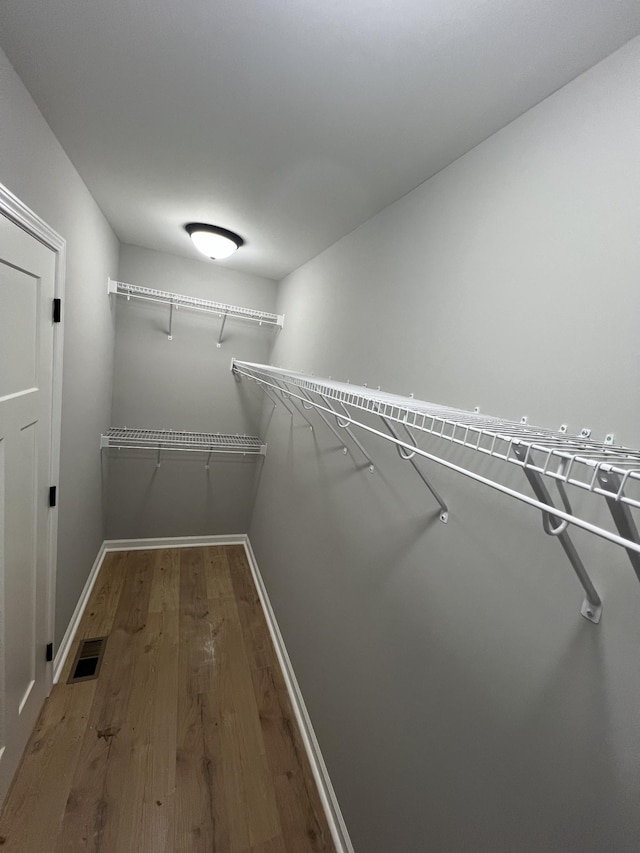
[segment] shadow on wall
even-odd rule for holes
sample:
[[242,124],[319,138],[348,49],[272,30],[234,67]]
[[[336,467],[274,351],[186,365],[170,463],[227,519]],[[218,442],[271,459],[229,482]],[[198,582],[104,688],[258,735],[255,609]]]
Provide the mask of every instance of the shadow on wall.
[[247,533],[257,473],[256,466],[261,466],[263,457],[213,454],[206,469],[206,453],[163,453],[159,468],[154,451],[119,451],[111,448],[109,454],[107,538],[136,538]]
[[[619,800],[623,793],[608,732],[612,730],[606,668],[603,657],[602,634],[583,621],[578,621],[566,646],[536,692],[500,733],[503,753],[514,756],[507,776],[496,766],[496,777],[503,791],[505,801],[529,816],[532,850],[576,850],[582,847],[607,850],[614,833],[610,821],[620,806]],[[580,808],[594,816],[590,823],[582,823],[571,814],[573,808],[567,797],[568,791],[575,791],[579,798]],[[552,817],[543,828],[534,818],[539,812]]]

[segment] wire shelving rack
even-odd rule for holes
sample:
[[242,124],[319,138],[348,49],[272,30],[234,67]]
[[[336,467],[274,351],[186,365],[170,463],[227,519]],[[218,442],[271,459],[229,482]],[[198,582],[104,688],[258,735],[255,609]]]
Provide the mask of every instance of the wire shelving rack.
[[166,451],[197,452],[207,454],[206,465],[207,469],[212,454],[231,454],[247,456],[264,456],[266,452],[266,445],[259,437],[240,434],[212,433],[203,433],[167,430],[124,428],[111,428],[101,436],[100,448],[105,448],[154,450],[157,454],[157,466],[160,466],[161,453]]
[[[573,525],[625,548],[640,581],[640,540],[635,517],[640,507],[640,450],[617,445],[613,434],[608,434],[601,442],[593,438],[588,427],[573,436],[564,425],[555,430],[529,425],[525,417],[518,422],[437,404],[271,366],[234,360],[230,366],[236,378],[254,379],[271,398],[282,400],[293,415],[290,405],[311,424],[303,410],[313,410],[340,439],[334,423],[353,439],[367,460],[370,472],[374,470],[370,455],[351,431],[354,427],[394,443],[401,458],[411,463],[440,506],[440,519],[447,523],[449,515],[447,505],[416,461],[420,458],[436,463],[540,510],[545,533],[558,538],[586,594],[581,613],[590,621],[599,622],[602,610],[602,602],[568,534],[568,528]],[[534,495],[503,484],[443,455],[446,442],[521,467]],[[601,526],[573,510],[566,485],[604,498],[617,532]],[[555,505],[548,488],[554,484],[562,506]],[[417,444],[424,436],[438,439],[423,448]],[[372,426],[370,415],[378,417],[385,431]]]
[[284,324],[284,316],[255,309],[246,308],[171,292],[149,288],[108,279],[108,285],[107,292],[131,298],[169,305],[169,314],[168,337],[172,341],[174,311],[183,308],[195,310],[215,315],[222,319],[217,345],[219,348],[222,344],[224,329],[227,318],[245,320],[272,327],[282,328]]

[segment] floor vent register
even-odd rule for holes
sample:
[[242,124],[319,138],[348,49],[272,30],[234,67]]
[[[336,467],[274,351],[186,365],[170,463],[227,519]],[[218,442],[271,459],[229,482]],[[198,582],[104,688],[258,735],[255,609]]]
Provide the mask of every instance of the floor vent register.
[[97,678],[99,673],[106,645],[107,636],[98,638],[93,638],[82,641],[75,658],[68,681],[69,684],[85,681]]

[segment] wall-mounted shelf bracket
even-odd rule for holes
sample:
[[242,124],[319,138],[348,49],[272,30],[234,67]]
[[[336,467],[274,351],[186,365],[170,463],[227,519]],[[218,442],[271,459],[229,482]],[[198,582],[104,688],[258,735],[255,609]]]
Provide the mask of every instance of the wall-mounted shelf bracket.
[[308,425],[311,431],[313,431],[313,425],[309,419],[297,404],[285,387],[283,387],[282,383],[276,380],[274,384],[279,392],[280,397],[283,403],[288,410],[291,411],[290,405],[295,411]]
[[287,411],[293,420],[294,414],[292,409],[283,398],[277,396],[276,392],[270,387],[259,381],[258,384],[276,409],[279,401]]
[[[447,505],[423,471],[418,466],[415,460],[416,451],[408,451],[398,443],[396,447],[398,454],[403,461],[409,461],[420,478],[429,490],[440,507],[440,521],[447,524],[449,517],[449,510]],[[399,434],[391,422],[386,418],[381,415],[381,419],[389,432],[399,443],[402,440]],[[405,425],[405,429],[412,444],[417,447],[414,437]]]
[[221,348],[222,344],[224,330],[228,314],[227,316],[226,314],[222,316],[222,321],[221,325],[218,339],[216,344],[217,348]]
[[180,308],[187,308],[216,315],[222,318],[222,323],[216,345],[219,349],[222,345],[224,329],[228,317],[256,322],[260,325],[274,326],[280,328],[284,326],[284,316],[255,309],[251,309],[166,291],[159,290],[116,281],[109,278],[107,289],[108,294],[124,295],[129,300],[133,298],[168,305],[169,309],[168,340],[173,340],[173,328],[174,312]]
[[[565,552],[585,592],[586,596],[581,608],[581,614],[586,618],[595,623],[599,623],[602,612],[602,602],[567,531],[569,522],[565,520],[553,519],[549,513],[542,510],[543,530],[549,535],[557,537]],[[552,508],[555,508],[549,492],[539,472],[525,466],[523,470],[538,500]],[[512,449],[515,456],[524,464],[530,456],[530,462],[534,462],[528,447],[513,442]],[[556,485],[567,513],[572,514],[572,508],[562,482],[557,480]]]
[[346,416],[342,417],[339,412],[335,410],[328,399],[323,395],[319,395],[328,409],[332,412],[335,417],[336,422],[339,427],[343,429],[367,460],[369,473],[375,472],[375,467],[368,453],[357,437],[354,434],[350,427],[352,420],[347,410],[345,409]]
[[338,441],[342,446],[342,451],[344,455],[348,455],[348,448],[344,443],[341,435],[326,416],[324,412],[316,406],[306,389],[300,389],[303,407],[309,409],[314,409],[316,413],[323,421],[330,430],[334,434]]
[[[611,497],[604,497],[619,533],[624,538],[630,540],[640,545],[640,538],[636,524],[628,506],[619,499],[623,494],[626,476],[622,476],[604,466],[598,469],[598,481],[603,490],[611,493]],[[636,551],[626,548],[627,553],[638,580],[640,580],[640,554]]]

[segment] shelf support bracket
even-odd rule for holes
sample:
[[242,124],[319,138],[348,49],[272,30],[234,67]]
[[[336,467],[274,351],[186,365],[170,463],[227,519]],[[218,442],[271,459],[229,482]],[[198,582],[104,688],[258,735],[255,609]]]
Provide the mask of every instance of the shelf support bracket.
[[[304,413],[298,406],[294,400],[288,397],[290,403],[294,408],[297,413],[303,418],[308,425],[310,430],[313,431],[313,425],[309,419]],[[286,393],[282,391],[282,395],[286,397]]]
[[[277,407],[278,399],[274,392],[272,396],[271,389],[261,380],[256,380],[258,384],[273,404],[275,409]],[[284,399],[279,400],[285,408],[289,413],[292,419],[293,417],[293,412],[287,404]]]
[[175,305],[172,302],[170,305],[169,319],[168,340],[172,340],[173,338],[172,334],[173,318]]
[[[440,521],[444,523],[448,523],[449,513],[448,506],[431,483],[429,479],[419,467],[415,460],[415,452],[407,450],[400,445],[395,445],[398,453],[403,461],[409,461],[420,478],[429,490],[440,507]],[[382,421],[393,438],[398,441],[402,440],[392,423],[385,417],[380,415]],[[413,445],[417,446],[414,438],[405,424],[405,429]]]
[[309,427],[312,432],[313,430],[313,425],[309,419],[300,408],[280,382],[274,379],[273,381],[277,386],[284,401],[286,398],[289,402],[296,412],[305,420]]
[[[349,426],[350,420],[348,419],[344,421],[339,412],[335,410],[328,399],[325,395],[319,395],[325,404],[332,412],[335,416],[338,426],[345,431],[367,460],[369,467],[369,472],[373,473],[375,469],[368,453],[356,436],[353,433]],[[348,413],[347,418],[349,418]]]
[[221,348],[222,344],[224,330],[228,314],[223,315],[218,339],[216,344],[217,348]]
[[[555,528],[549,514],[543,512],[543,526],[546,533],[557,537],[565,552],[585,592],[586,596],[581,608],[581,614],[588,620],[597,624],[600,620],[602,612],[602,601],[592,582],[588,573],[567,531],[568,523],[564,521],[557,521]],[[521,445],[513,444],[512,449],[516,457],[523,465],[523,470],[538,500],[554,508],[552,499],[540,473],[526,466],[528,449]],[[571,508],[563,487],[559,492],[567,510],[571,514]],[[529,462],[531,457],[529,453]]]
[[159,446],[157,449],[156,468],[160,468],[161,466],[161,449]]
[[[599,484],[603,490],[611,493],[611,497],[605,497],[605,499],[619,534],[624,538],[640,544],[640,539],[637,527],[628,506],[618,499],[623,493],[623,484],[618,474],[603,467],[599,467],[597,475]],[[640,554],[630,549],[625,549],[638,579],[640,581]]]
[[305,396],[309,401],[308,408],[303,401],[303,405],[306,408],[315,409],[316,412],[335,436],[340,444],[342,445],[342,451],[344,455],[347,455],[348,449],[344,443],[341,435],[326,416],[323,411],[316,406],[312,398],[307,390],[303,388],[300,388],[301,394]]

